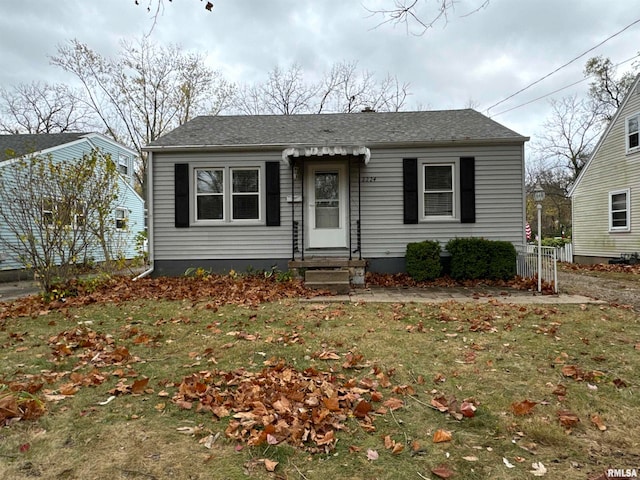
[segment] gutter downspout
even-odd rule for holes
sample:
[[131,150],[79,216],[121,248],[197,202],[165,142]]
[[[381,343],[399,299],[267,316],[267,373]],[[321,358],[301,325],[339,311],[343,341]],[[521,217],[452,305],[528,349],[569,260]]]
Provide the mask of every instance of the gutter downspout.
[[147,222],[148,244],[150,268],[133,279],[134,282],[149,275],[154,271],[154,259],[153,236],[153,181],[152,168],[153,152],[149,151],[148,153],[147,168],[147,195],[148,199],[146,199],[147,205]]

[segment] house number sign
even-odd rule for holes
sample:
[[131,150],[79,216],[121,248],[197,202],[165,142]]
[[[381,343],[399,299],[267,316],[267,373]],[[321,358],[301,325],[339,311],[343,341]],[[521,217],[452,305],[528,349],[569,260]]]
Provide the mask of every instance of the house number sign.
[[376,182],[377,177],[373,176],[366,176],[362,177],[362,182],[365,183],[371,183]]

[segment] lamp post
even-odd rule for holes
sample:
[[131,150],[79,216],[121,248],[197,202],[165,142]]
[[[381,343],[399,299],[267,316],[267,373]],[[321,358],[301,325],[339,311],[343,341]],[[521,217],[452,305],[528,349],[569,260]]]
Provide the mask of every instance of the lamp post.
[[533,192],[534,200],[537,205],[538,247],[538,259],[537,257],[538,263],[537,273],[538,275],[538,292],[541,292],[542,288],[542,280],[541,275],[542,265],[541,242],[541,235],[542,231],[541,224],[541,218],[542,202],[545,197],[545,193],[538,180]]

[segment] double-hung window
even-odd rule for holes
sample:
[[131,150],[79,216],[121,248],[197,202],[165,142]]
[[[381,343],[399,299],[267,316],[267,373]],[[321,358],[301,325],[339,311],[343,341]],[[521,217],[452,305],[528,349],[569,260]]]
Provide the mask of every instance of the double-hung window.
[[224,198],[224,169],[195,169],[196,179],[196,220],[224,220],[224,209],[225,205]]
[[123,207],[117,207],[115,211],[115,225],[117,230],[126,230],[127,226],[127,218],[128,210]]
[[247,169],[243,168],[231,168],[232,186],[231,198],[232,208],[232,220],[257,220],[260,218],[259,203],[259,198],[260,194],[259,189],[260,181],[259,170],[256,168]]
[[226,222],[260,220],[261,216],[261,180],[260,167],[223,167],[221,168],[198,168],[194,170],[196,182],[195,203],[195,221],[215,221]]
[[125,155],[120,154],[119,156],[118,165],[118,171],[121,175],[126,176],[130,175],[129,174],[129,159],[130,158]]
[[423,217],[426,219],[440,219],[455,218],[456,213],[455,190],[455,165],[452,163],[439,163],[437,164],[424,164],[423,169]]
[[610,231],[630,231],[630,190],[626,190],[614,191],[609,193],[609,223]]
[[636,114],[626,118],[626,149],[627,153],[634,152],[640,150],[640,113]]

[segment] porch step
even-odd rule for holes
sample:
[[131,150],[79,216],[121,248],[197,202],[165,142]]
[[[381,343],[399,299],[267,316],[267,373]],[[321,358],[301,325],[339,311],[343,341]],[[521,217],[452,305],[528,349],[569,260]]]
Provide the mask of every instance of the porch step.
[[329,290],[330,291],[339,294],[348,294],[350,290],[350,273],[348,269],[310,269],[305,271],[305,284],[308,288]]

